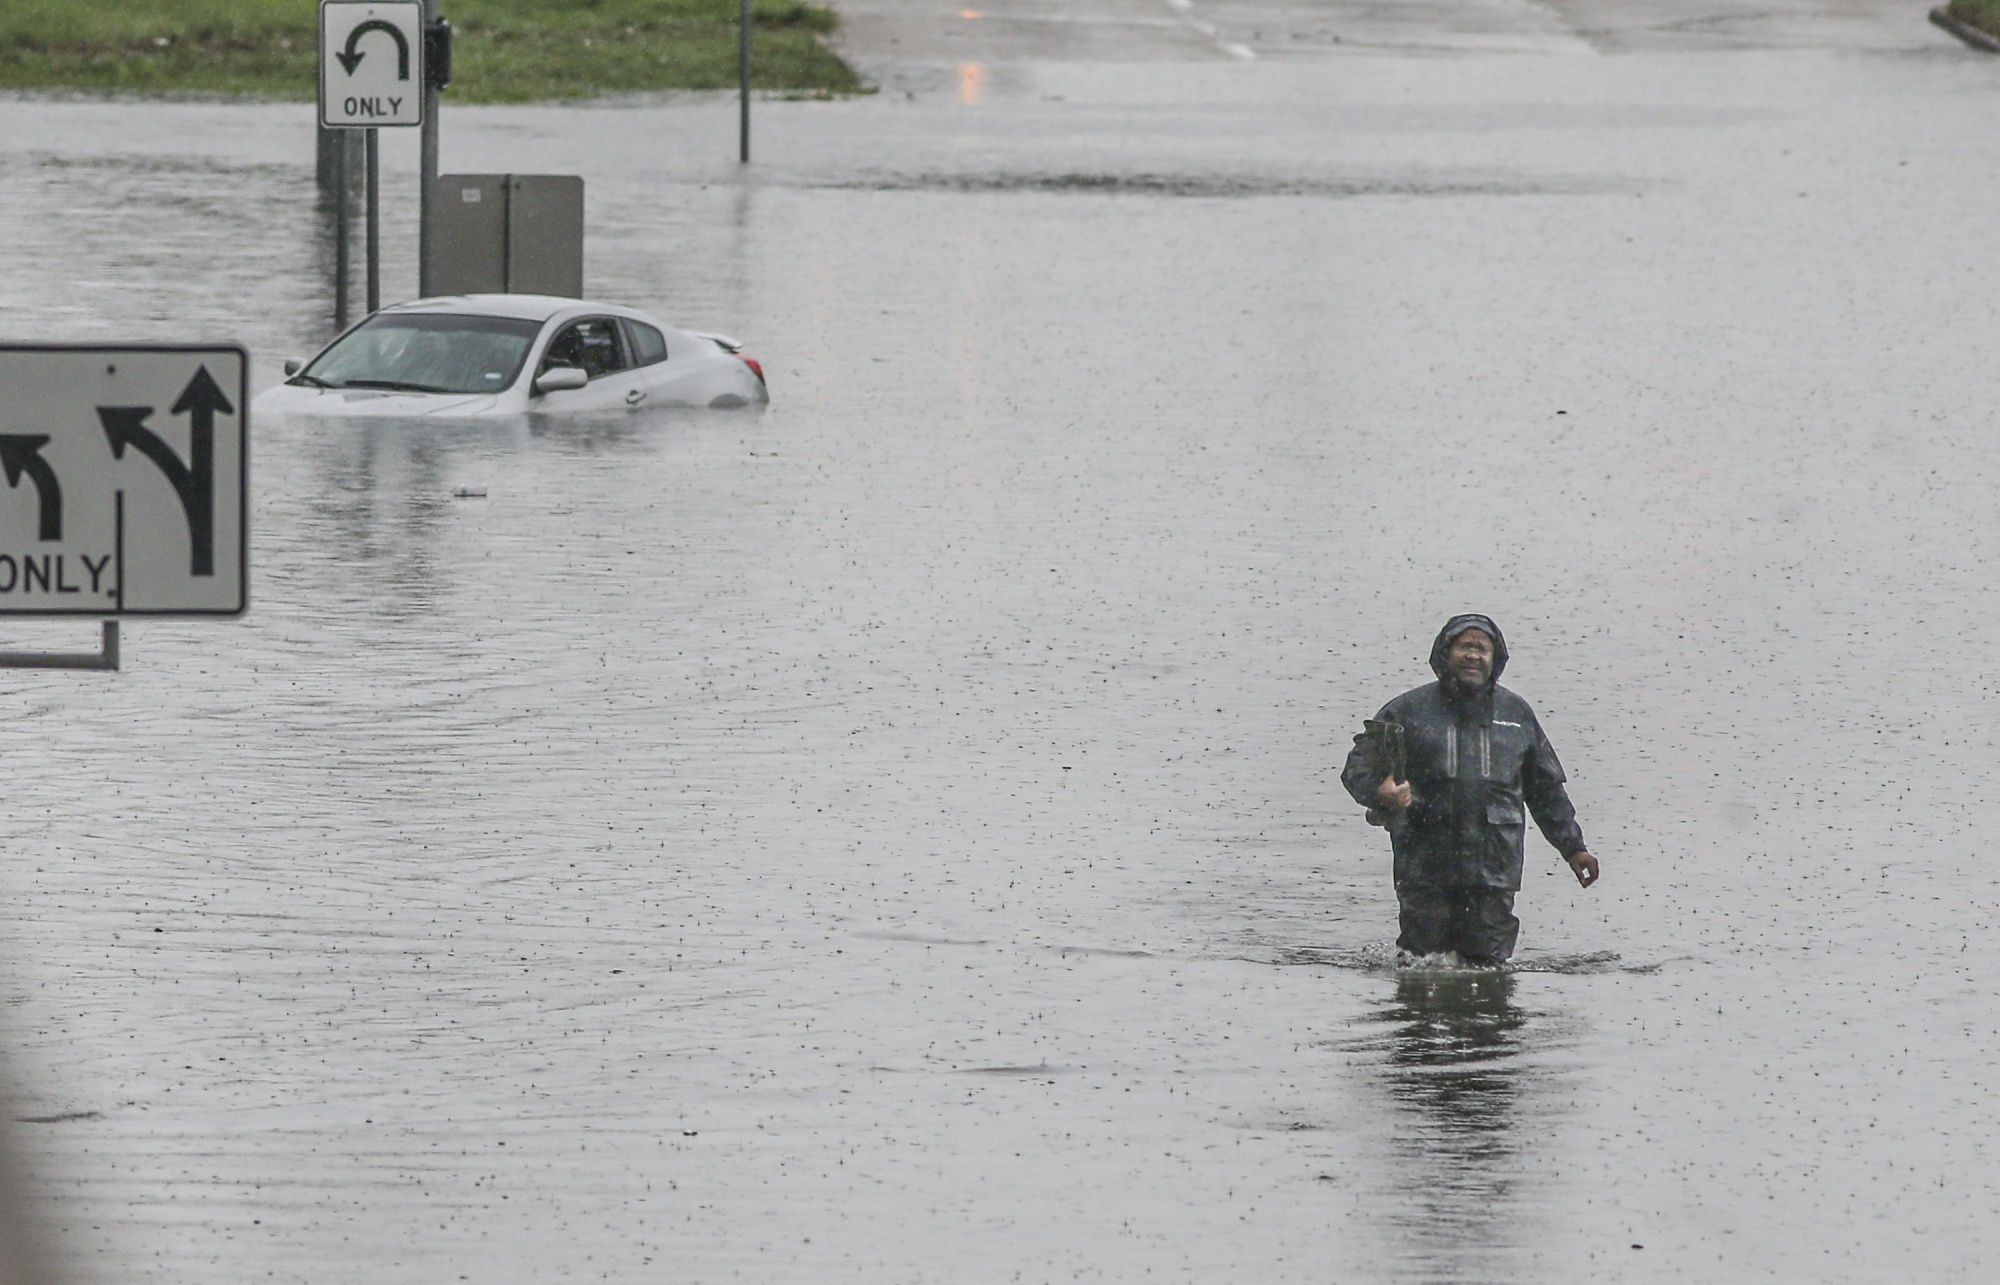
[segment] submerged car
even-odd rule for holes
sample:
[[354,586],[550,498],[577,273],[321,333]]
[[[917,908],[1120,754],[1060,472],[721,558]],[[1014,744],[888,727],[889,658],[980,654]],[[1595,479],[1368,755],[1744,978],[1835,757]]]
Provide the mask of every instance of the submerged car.
[[383,308],[347,330],[309,361],[290,360],[285,365],[287,380],[256,398],[256,412],[311,416],[456,417],[587,414],[657,405],[737,407],[769,401],[762,367],[727,336],[672,328],[642,312],[607,304],[535,295],[486,294],[423,299]]

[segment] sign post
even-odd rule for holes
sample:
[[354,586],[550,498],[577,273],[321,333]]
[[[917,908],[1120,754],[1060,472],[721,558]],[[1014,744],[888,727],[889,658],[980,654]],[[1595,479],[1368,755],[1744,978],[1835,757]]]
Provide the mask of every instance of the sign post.
[[426,102],[422,3],[418,0],[320,0],[320,122],[328,128],[364,128],[416,126],[423,124]]
[[367,248],[368,306],[374,312],[379,300],[378,195],[376,187],[377,129],[384,127],[422,127],[428,147],[436,129],[425,34],[426,0],[320,0],[320,124],[329,129],[366,129]]
[[351,242],[350,228],[351,198],[350,187],[348,134],[341,132],[332,135],[341,140],[336,163],[334,228],[335,232],[335,330],[344,333],[348,324],[348,286],[350,274]]
[[367,209],[365,237],[366,253],[369,265],[366,295],[366,311],[371,315],[380,308],[379,269],[380,247],[378,130],[370,129],[365,132],[364,168]]
[[429,43],[425,47],[426,78],[423,92],[426,98],[425,117],[420,137],[419,246],[419,295],[427,298],[432,292],[432,262],[439,245],[436,230],[436,192],[439,168],[438,112],[442,87],[450,80],[450,25],[439,13],[440,0],[422,0],[423,31]]
[[739,68],[740,90],[739,162],[746,165],[750,159],[750,99],[751,75],[752,0],[741,0],[739,22]]

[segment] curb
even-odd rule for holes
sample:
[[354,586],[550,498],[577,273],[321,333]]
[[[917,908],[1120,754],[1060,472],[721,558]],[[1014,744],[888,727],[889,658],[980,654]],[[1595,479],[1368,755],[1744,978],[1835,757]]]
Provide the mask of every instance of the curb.
[[1933,24],[1955,36],[1969,46],[1990,53],[2000,53],[2000,39],[1985,31],[1967,24],[1950,14],[1945,7],[1940,6],[1930,10],[1929,17]]

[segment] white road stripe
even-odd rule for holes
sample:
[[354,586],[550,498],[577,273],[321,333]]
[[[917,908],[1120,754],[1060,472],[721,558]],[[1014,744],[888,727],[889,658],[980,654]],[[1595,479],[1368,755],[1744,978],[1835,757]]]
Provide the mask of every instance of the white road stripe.
[[[1190,26],[1228,56],[1241,60],[1256,60],[1257,53],[1248,46],[1239,42],[1222,40],[1219,29],[1213,24],[1190,17],[1186,20]],[[1184,15],[1192,15],[1195,9],[1194,0],[1165,0],[1169,7]]]

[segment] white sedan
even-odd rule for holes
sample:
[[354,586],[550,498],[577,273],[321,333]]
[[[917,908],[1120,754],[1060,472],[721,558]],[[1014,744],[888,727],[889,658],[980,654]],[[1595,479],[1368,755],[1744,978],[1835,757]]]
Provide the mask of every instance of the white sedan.
[[257,396],[255,413],[310,416],[423,417],[482,417],[536,414],[588,414],[658,405],[733,407],[766,403],[768,394],[761,366],[727,336],[674,329],[639,311],[605,304],[535,295],[487,294],[424,299],[383,308],[349,329],[309,361],[289,360],[286,381]]

